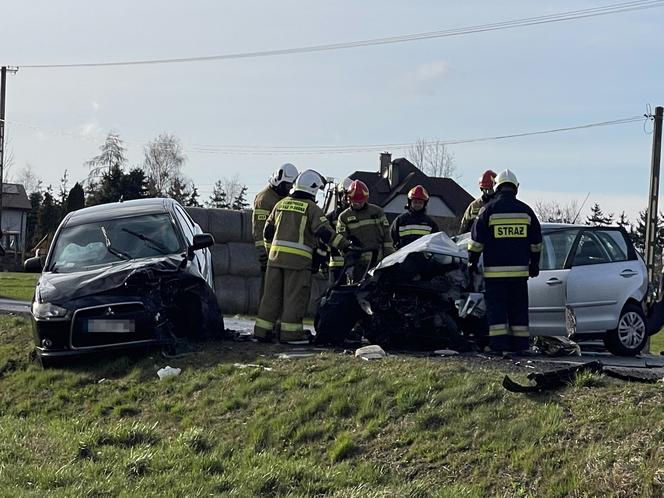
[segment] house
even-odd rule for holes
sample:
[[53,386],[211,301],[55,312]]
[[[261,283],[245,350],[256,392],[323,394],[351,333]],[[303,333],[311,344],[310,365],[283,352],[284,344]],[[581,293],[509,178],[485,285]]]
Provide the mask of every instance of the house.
[[28,214],[31,209],[31,204],[23,185],[10,183],[6,183],[2,185],[2,199],[1,224],[2,237],[0,240],[0,246],[4,249],[5,255],[0,261],[0,270],[15,270],[17,264],[20,268],[25,255],[26,243],[27,220]]
[[383,208],[390,222],[403,212],[407,203],[407,192],[416,185],[423,185],[429,193],[430,197],[427,207],[427,213],[436,220],[442,230],[451,235],[456,234],[459,227],[460,220],[465,210],[474,198],[454,180],[450,178],[431,177],[427,175],[405,158],[391,159],[391,153],[382,153],[380,157],[380,167],[377,172],[355,171],[349,178],[364,181],[370,192],[369,202],[377,205]]

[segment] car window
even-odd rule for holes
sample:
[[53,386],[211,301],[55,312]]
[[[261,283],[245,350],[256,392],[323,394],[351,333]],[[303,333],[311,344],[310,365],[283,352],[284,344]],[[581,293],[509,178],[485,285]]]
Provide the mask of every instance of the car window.
[[596,230],[595,233],[607,252],[612,262],[628,261],[628,246],[623,233],[617,230]]
[[540,265],[540,270],[552,270],[563,269],[565,262],[579,231],[578,229],[566,229],[549,232],[543,234],[543,241]]
[[53,271],[80,271],[91,267],[135,259],[179,253],[182,249],[180,240],[168,214],[155,214],[107,220],[65,228],[60,231],[54,244],[53,253],[48,268]]
[[175,206],[175,214],[177,219],[187,238],[189,244],[193,243],[194,230],[193,226],[188,219],[187,215],[183,211],[182,209],[179,209],[179,206]]
[[611,262],[608,251],[596,233],[589,231],[587,231],[582,234],[574,256],[573,265],[576,266],[598,264],[607,263]]

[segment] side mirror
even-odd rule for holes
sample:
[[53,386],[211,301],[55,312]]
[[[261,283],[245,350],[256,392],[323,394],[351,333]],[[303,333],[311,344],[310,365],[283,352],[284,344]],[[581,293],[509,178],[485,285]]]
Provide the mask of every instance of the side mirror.
[[211,234],[207,233],[194,235],[192,245],[188,249],[189,256],[193,256],[194,251],[204,249],[213,246],[215,242],[214,238]]
[[25,272],[32,273],[41,273],[43,268],[42,258],[38,256],[27,259],[24,263],[24,268]]

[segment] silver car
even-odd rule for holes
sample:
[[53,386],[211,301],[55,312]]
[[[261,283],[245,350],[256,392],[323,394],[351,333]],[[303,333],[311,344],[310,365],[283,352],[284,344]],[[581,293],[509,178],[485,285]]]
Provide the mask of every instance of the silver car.
[[592,226],[542,223],[543,243],[539,277],[529,280],[529,307],[531,335],[564,335],[566,331],[566,318],[575,328],[577,338],[602,338],[611,353],[623,355],[634,355],[642,350],[648,338],[645,314],[645,300],[648,290],[648,281],[645,263],[634,247],[624,229],[617,227]]
[[[648,339],[645,309],[645,299],[648,292],[648,283],[646,267],[642,258],[636,251],[625,230],[618,227],[592,226],[549,223],[542,223],[543,245],[540,263],[540,276],[529,280],[529,309],[530,335],[566,335],[571,326],[577,339],[603,339],[608,350],[617,355],[636,355],[643,349]],[[458,246],[466,248],[469,233],[456,237]]]

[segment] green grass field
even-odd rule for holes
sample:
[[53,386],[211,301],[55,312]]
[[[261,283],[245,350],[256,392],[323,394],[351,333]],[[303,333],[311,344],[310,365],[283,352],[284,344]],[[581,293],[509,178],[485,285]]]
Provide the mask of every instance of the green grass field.
[[0,297],[22,300],[30,300],[34,294],[35,286],[40,274],[25,273],[0,272]]
[[[330,352],[303,359],[277,359],[274,346],[226,342],[205,345],[204,351],[176,360],[163,358],[156,352],[111,358],[97,357],[68,368],[42,370],[28,358],[31,347],[28,321],[14,317],[0,317],[0,488],[2,496],[294,496],[378,497],[591,496],[662,496],[664,492],[664,389],[661,385],[630,384],[593,375],[581,377],[573,386],[550,394],[529,396],[507,393],[500,385],[507,364],[496,361],[473,363],[462,360],[393,356],[385,360],[369,362]],[[155,371],[166,364],[183,369],[181,376],[160,382]],[[261,365],[241,369],[235,363]]]

